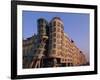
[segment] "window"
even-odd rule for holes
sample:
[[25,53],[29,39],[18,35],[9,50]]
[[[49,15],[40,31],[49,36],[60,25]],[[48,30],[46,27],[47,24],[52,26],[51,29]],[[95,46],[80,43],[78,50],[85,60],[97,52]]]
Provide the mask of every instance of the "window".
[[57,43],[60,44],[61,44],[61,40],[57,40]]
[[57,48],[60,49],[60,47],[61,46],[57,45]]
[[56,37],[56,33],[54,33],[53,36]]
[[57,31],[56,30],[56,28],[53,28],[53,32]]
[[63,30],[61,30],[62,35],[63,34]]
[[59,27],[57,31],[60,32],[60,28]]
[[64,28],[62,24],[61,26],[64,31]]
[[53,24],[53,26],[56,26],[56,21],[54,21]]
[[[50,38],[49,43],[53,43],[52,42],[52,40]],[[50,45],[51,45],[52,44],[50,44]]]
[[52,30],[52,27],[50,25],[49,29],[51,33]]
[[52,47],[52,45],[49,45],[50,50]]
[[56,39],[52,40],[55,42],[56,42]]
[[57,22],[57,26],[60,26],[60,22]]
[[52,53],[55,54],[56,54],[56,50],[52,50]]
[[41,31],[44,30],[42,31],[47,30],[45,28],[47,27],[42,26],[38,29]]
[[60,38],[60,35],[58,33],[57,38]]
[[56,48],[56,44],[53,44],[53,48]]

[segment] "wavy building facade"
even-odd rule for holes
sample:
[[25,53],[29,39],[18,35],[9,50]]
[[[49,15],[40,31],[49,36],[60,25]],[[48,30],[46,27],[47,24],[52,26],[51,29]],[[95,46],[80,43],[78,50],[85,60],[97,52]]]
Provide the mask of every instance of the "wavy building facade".
[[[62,20],[58,17],[55,17],[49,22],[43,18],[38,19],[37,21],[38,27],[37,25],[38,31],[37,31],[38,33],[37,34],[32,36],[33,37],[28,38],[25,40],[23,40],[23,68],[33,68],[31,67],[30,66],[31,62],[39,58],[35,58],[37,56],[35,56],[36,54],[41,53],[42,55],[41,59],[39,63],[40,66],[38,67],[55,67],[72,66],[82,66],[87,64],[87,62],[86,58],[84,54],[76,45],[74,41],[70,39],[66,33],[64,31],[64,25]],[[45,46],[39,46],[40,43],[41,44],[42,44],[41,40],[43,40],[46,39],[45,44]],[[40,49],[44,49],[44,51],[40,50],[40,52],[36,53],[37,52],[35,51]],[[48,39],[44,38],[40,38],[45,36],[49,38]],[[38,46],[41,48],[39,48],[36,47]],[[34,65],[36,65],[35,63],[34,61]],[[33,58],[35,59],[30,59],[32,58],[35,57]],[[35,49],[36,49],[36,50],[32,50]],[[41,52],[42,51],[42,54]]]

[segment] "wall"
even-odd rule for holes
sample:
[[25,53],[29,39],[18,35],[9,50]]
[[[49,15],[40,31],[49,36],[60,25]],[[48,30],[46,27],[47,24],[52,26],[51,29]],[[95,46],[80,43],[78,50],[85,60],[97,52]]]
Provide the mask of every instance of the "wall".
[[[10,50],[10,44],[12,43],[10,42],[11,41],[10,38],[11,38],[10,33],[11,32],[11,25],[10,24],[11,22],[10,22],[11,21],[10,18],[12,17],[10,16],[11,14],[10,14],[10,0],[0,0],[0,20],[1,22],[0,22],[0,80],[10,80],[10,65],[12,64],[10,62],[11,61],[10,52],[11,50]],[[39,79],[34,79],[34,80],[99,80],[100,79],[100,68],[99,68],[99,74],[98,75],[71,76],[71,77],[66,76],[68,77],[42,78],[40,79],[40,78]],[[99,4],[100,3],[99,0],[34,0],[34,1],[46,1],[47,2],[48,1],[48,2],[61,2],[61,3],[65,3],[66,2],[66,3],[76,3],[77,4],[78,3],[78,4],[92,4],[95,5],[95,4],[99,5],[98,7],[99,7],[99,11],[98,11],[98,14],[100,14],[100,5]],[[99,62],[98,63],[99,64],[98,67],[100,67],[100,54],[98,54],[98,60]],[[98,28],[98,34],[100,34],[100,28]],[[100,15],[98,16],[98,22],[100,20]],[[100,41],[100,36],[98,36],[99,38],[98,38],[98,41]],[[98,45],[98,47],[100,49],[100,45]],[[100,26],[100,23],[97,25]],[[100,50],[98,50],[99,52],[98,53],[100,53]],[[100,42],[97,43],[100,44]],[[28,80],[28,79],[27,79]],[[33,79],[32,80],[33,80]]]

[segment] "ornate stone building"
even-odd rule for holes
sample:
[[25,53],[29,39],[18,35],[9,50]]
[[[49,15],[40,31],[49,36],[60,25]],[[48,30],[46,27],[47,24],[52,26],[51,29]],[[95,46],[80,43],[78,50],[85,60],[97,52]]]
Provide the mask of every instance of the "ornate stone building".
[[[39,44],[41,44],[41,41],[39,40],[43,40],[40,38],[45,36],[49,38],[45,41],[45,47],[40,48],[46,50],[42,51],[43,56],[41,57],[40,64],[41,66],[39,67],[53,67],[70,66],[79,66],[86,65],[87,61],[85,56],[83,52],[77,47],[74,41],[70,39],[66,33],[64,31],[64,25],[62,20],[58,17],[54,17],[49,23],[44,19],[42,18],[38,19],[37,24],[38,22],[38,31],[37,35],[33,35],[33,36],[25,40],[23,40],[23,68],[30,68],[30,66],[29,66],[32,61],[32,59],[30,62],[29,57],[30,59],[37,53],[31,49],[35,48],[38,50],[40,49],[36,48]],[[43,39],[45,39],[44,37]]]

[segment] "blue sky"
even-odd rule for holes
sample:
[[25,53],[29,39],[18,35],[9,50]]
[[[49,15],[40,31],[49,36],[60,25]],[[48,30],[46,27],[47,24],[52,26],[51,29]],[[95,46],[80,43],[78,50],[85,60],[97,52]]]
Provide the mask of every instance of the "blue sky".
[[61,18],[64,24],[64,31],[67,35],[68,34],[69,37],[74,40],[75,43],[78,47],[79,48],[84,52],[86,53],[84,54],[88,57],[86,58],[89,59],[89,25],[90,27],[89,22],[89,14],[77,13],[60,13],[56,12],[58,13],[52,12],[41,12],[27,11],[23,11],[22,15],[22,19],[23,33],[23,38],[31,37],[34,33],[37,33],[37,19],[41,18],[45,18],[49,23],[50,21],[53,17],[57,16]]

